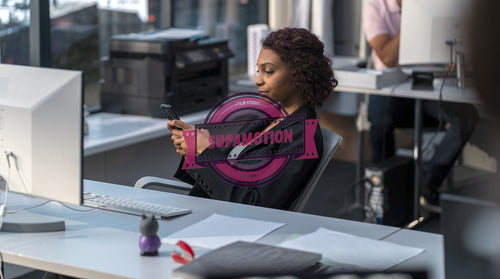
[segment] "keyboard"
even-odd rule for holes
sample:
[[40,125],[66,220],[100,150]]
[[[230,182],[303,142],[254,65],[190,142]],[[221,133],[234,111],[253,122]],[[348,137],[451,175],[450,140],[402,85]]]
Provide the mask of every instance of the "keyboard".
[[154,215],[159,218],[163,219],[191,213],[190,209],[179,208],[158,204],[123,198],[111,196],[92,193],[84,193],[84,205],[120,212],[137,215],[147,214],[148,215]]

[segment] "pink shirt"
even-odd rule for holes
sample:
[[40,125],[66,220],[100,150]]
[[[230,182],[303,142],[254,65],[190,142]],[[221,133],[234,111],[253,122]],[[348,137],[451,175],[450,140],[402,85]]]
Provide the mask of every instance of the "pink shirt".
[[[367,39],[369,41],[378,35],[387,34],[392,38],[400,31],[401,19],[401,8],[396,0],[372,0],[368,2],[363,11],[363,29]],[[375,69],[385,69],[387,67],[376,54],[374,50],[372,50],[372,58]]]

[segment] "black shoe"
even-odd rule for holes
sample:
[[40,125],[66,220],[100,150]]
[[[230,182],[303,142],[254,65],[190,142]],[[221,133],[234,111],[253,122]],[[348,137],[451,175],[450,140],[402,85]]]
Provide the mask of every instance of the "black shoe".
[[440,206],[439,205],[439,193],[437,189],[428,184],[423,187],[421,194],[419,198],[419,203],[422,208],[426,209],[433,213],[441,214],[442,210]]

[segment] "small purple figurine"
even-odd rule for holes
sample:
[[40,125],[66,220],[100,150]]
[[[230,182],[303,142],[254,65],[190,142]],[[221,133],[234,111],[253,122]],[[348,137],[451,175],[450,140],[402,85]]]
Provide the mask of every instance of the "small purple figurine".
[[148,217],[143,214],[142,216],[142,220],[140,224],[140,230],[142,234],[139,240],[139,246],[141,250],[141,255],[146,256],[158,256],[158,249],[161,244],[161,240],[156,234],[158,230],[158,223],[154,215]]

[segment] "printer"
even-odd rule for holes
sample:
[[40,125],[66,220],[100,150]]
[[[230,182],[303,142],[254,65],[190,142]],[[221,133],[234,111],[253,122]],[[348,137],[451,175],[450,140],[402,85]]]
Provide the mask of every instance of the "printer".
[[111,36],[109,44],[109,56],[102,59],[104,71],[104,77],[101,81],[101,109],[106,112],[143,115],[161,118],[165,116],[160,109],[160,104],[164,103],[172,105],[179,115],[210,108],[222,99],[228,95],[228,59],[233,56],[226,39],[211,38],[207,36],[200,30],[175,28],[161,30]]

